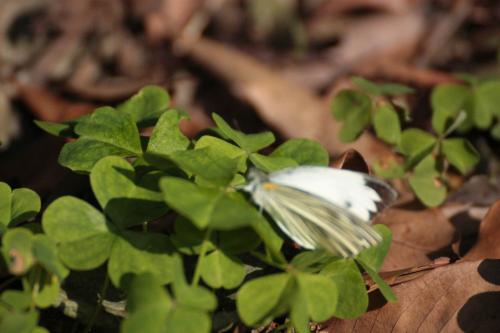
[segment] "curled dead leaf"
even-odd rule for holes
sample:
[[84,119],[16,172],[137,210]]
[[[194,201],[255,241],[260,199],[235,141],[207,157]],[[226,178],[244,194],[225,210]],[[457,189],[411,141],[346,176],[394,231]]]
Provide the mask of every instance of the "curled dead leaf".
[[369,174],[370,170],[368,165],[361,154],[357,151],[353,149],[349,149],[336,158],[331,162],[331,166],[335,168],[346,169],[360,172]]
[[479,226],[479,237],[477,243],[472,248],[464,257],[466,260],[475,260],[487,258],[491,258],[500,259],[500,244],[498,240],[500,239],[500,200],[497,200],[491,207]]

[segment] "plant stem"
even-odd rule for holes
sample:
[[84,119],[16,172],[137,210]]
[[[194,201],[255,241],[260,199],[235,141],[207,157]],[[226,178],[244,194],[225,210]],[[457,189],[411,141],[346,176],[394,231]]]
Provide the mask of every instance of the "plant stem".
[[88,323],[83,332],[83,333],[87,333],[91,332],[93,326],[102,308],[103,301],[106,295],[109,284],[109,277],[106,273],[105,277],[100,293],[100,298],[98,299],[98,303]]
[[191,285],[195,286],[198,285],[201,274],[201,263],[208,249],[209,242],[210,236],[211,238],[212,231],[211,229],[207,229],[201,246],[200,252],[196,265]]

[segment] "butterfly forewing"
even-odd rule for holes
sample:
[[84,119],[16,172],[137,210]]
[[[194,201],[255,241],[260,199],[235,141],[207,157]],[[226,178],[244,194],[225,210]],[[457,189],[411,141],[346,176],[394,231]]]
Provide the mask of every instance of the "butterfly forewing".
[[276,222],[282,231],[304,248],[311,249],[324,248],[333,254],[345,257],[353,257],[366,248],[376,245],[381,239],[380,235],[358,216],[343,207],[322,198],[292,187],[267,182],[253,193],[257,203],[263,207]]
[[268,180],[273,183],[287,186],[304,191],[304,192],[311,193],[347,210],[356,215],[363,221],[367,222],[379,211],[393,202],[396,197],[396,193],[393,189],[383,182],[371,176],[357,172],[346,170],[312,166],[302,166],[271,173]]

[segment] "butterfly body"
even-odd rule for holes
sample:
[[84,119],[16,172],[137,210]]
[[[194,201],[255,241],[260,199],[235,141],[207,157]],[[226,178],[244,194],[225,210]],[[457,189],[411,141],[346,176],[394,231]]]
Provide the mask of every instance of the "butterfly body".
[[307,249],[315,249],[322,248],[336,255],[344,257],[353,257],[363,250],[377,244],[381,240],[380,235],[370,226],[370,218],[382,208],[387,205],[395,199],[396,193],[386,184],[368,175],[351,171],[323,167],[303,166],[283,170],[266,175],[255,171],[250,175],[251,181],[245,188],[252,196],[254,202],[267,212],[273,219],[281,230],[297,243]]

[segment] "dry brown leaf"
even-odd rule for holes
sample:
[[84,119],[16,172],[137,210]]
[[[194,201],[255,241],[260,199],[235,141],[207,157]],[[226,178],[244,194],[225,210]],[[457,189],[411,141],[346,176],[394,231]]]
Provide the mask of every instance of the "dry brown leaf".
[[322,332],[425,332],[496,332],[500,326],[500,313],[498,309],[500,305],[500,260],[485,260],[472,262],[462,262],[437,268],[417,279],[395,286],[393,289],[398,298],[398,303],[389,303],[380,308],[368,312],[360,318],[353,320],[332,320],[324,328]]
[[173,38],[181,33],[185,25],[191,17],[203,4],[204,0],[192,0],[188,1],[168,0],[161,0],[161,5],[148,13],[145,18],[145,27],[148,38],[154,41],[160,40],[164,38]]
[[334,62],[344,65],[349,65],[365,75],[378,72],[378,64],[390,62],[403,62],[409,59],[414,55],[418,45],[423,36],[425,29],[426,20],[423,12],[419,10],[414,10],[401,15],[375,15],[369,18],[360,19],[358,23],[350,25],[343,33],[341,43],[339,48],[333,50]]
[[177,46],[197,62],[227,81],[234,92],[254,106],[263,120],[273,127],[285,137],[302,137],[317,140],[324,145],[331,154],[337,154],[342,151],[352,148],[358,150],[366,160],[370,163],[393,153],[388,147],[367,133],[363,134],[357,141],[351,144],[342,143],[338,138],[338,132],[341,126],[333,120],[327,106],[314,94],[285,79],[281,75],[254,59],[238,51],[220,43],[205,38],[195,39],[184,38],[179,40]]
[[23,100],[28,106],[37,119],[55,122],[59,122],[76,118],[93,110],[95,106],[88,103],[77,103],[66,100],[50,91],[46,88],[39,86],[27,85],[18,83],[19,94]]
[[380,214],[375,218],[374,223],[381,223],[386,225],[392,230],[392,244],[381,271],[389,271],[418,266],[427,264],[431,262],[430,256],[434,253],[450,245],[456,237],[456,229],[440,208],[427,209],[419,211],[414,211],[406,209],[394,208],[390,208]]
[[487,258],[491,258],[500,259],[500,241],[499,243],[500,235],[500,200],[497,200],[491,207],[485,217],[482,221],[479,228],[479,238],[476,244],[472,248],[464,257],[466,260],[475,260]]
[[389,11],[387,12],[400,13],[405,12],[414,6],[415,0],[331,0],[325,1],[315,10],[315,15],[335,15],[350,11],[357,9],[375,9]]
[[330,165],[335,168],[346,169],[360,172],[369,174],[370,170],[368,165],[361,154],[354,149],[350,149],[343,153],[338,157],[331,162]]

